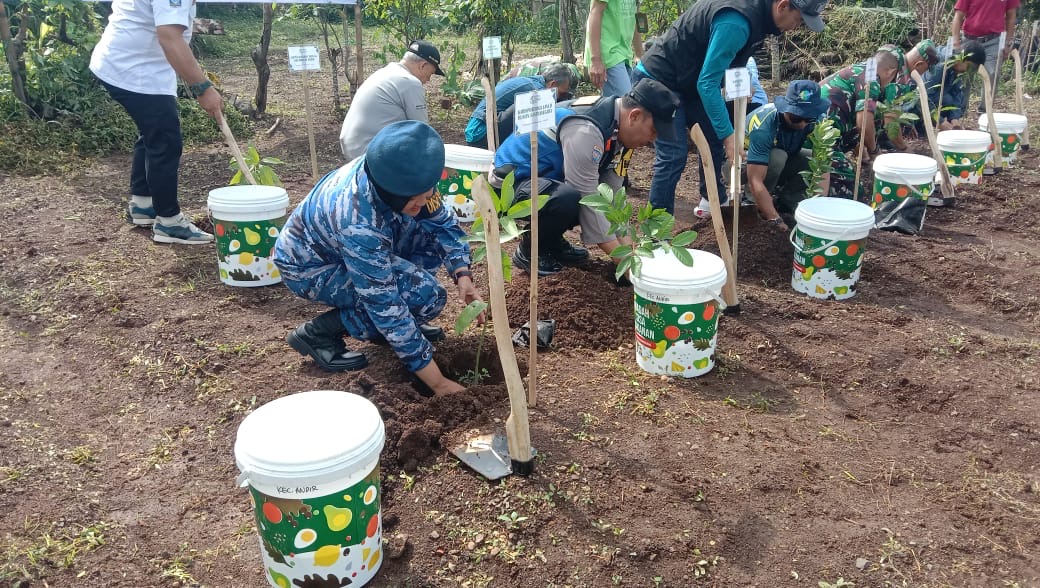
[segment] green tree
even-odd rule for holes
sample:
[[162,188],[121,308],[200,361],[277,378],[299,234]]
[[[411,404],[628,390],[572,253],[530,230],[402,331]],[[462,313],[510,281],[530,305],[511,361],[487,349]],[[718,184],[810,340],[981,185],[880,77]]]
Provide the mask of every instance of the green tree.
[[434,0],[371,0],[365,3],[365,11],[379,20],[380,24],[396,37],[401,44],[402,50],[413,40],[429,38],[430,34],[439,28],[440,24],[434,15],[439,3]]

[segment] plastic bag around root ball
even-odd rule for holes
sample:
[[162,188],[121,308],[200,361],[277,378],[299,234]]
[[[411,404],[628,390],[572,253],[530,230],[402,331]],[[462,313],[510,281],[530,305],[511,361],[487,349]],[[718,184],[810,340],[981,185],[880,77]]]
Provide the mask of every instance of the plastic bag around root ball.
[[887,201],[881,202],[875,212],[875,225],[877,229],[897,232],[909,235],[916,235],[922,230],[928,203],[918,198],[909,197],[901,200]]
[[[537,320],[537,345],[538,349],[547,349],[551,347],[552,342],[555,332],[555,320],[551,319],[547,320]],[[523,347],[528,347],[530,339],[530,322],[527,322],[516,331],[512,337],[512,342],[516,345]]]

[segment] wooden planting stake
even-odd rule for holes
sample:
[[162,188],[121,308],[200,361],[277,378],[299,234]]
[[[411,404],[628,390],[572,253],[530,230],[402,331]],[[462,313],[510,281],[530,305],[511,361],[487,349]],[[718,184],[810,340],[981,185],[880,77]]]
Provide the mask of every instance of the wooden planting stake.
[[534,407],[537,403],[537,333],[538,315],[537,311],[538,303],[537,295],[538,291],[539,231],[538,208],[537,204],[540,200],[538,172],[538,130],[530,132],[531,164],[531,177],[530,200],[531,204],[530,225],[530,271],[529,304],[530,308],[529,329],[529,361],[528,384],[528,405]]
[[736,274],[739,259],[738,250],[739,219],[741,206],[741,176],[740,172],[743,146],[747,105],[747,97],[741,96],[734,101],[734,142],[735,146],[734,157],[730,171],[730,201],[733,207],[732,244],[731,248],[733,259],[733,270]]
[[488,77],[483,77],[481,81],[485,94],[485,117],[487,129],[486,139],[489,151],[495,152],[499,144],[498,130],[497,109],[496,97],[494,91],[494,86]]
[[722,290],[723,299],[726,303],[728,314],[737,315],[740,311],[740,306],[737,294],[735,265],[730,248],[721,214],[721,208],[711,152],[706,139],[699,125],[695,124],[690,131],[690,135],[699,152],[703,169],[709,201],[711,208],[711,217],[716,238],[727,272],[727,279]]
[[[1013,49],[1011,55],[1014,61],[1015,71],[1016,105],[1018,111],[1023,117],[1027,116],[1024,105],[1022,73],[1022,60],[1018,49]],[[1024,152],[1029,149],[1029,126],[1027,121],[1026,127],[1022,135],[1021,148]]]
[[304,89],[304,96],[306,120],[312,171],[312,179],[316,184],[319,178],[312,116],[309,87],[308,70],[304,69],[302,72],[302,81]]
[[[865,89],[865,94],[863,115],[864,121],[860,129],[860,136],[857,154],[856,170],[854,184],[853,201],[858,200],[863,157],[865,145],[865,133],[868,124],[874,125],[873,117],[869,116],[866,110],[866,102],[869,98],[871,85],[877,78],[877,65],[876,58],[872,57],[867,60],[863,74]],[[853,95],[853,114],[854,120],[858,115],[855,111],[855,105],[856,97]],[[875,146],[877,139],[875,136]]]
[[[518,464],[533,464],[530,437],[528,411],[523,382],[519,370],[511,337],[505,294],[505,284],[501,254],[498,214],[492,201],[486,177],[482,173],[474,179],[471,192],[484,223],[486,242],[491,314],[496,342],[509,396],[511,411],[505,425],[509,451],[515,469]],[[536,331],[532,327],[531,340],[534,347]]]
[[994,172],[1000,171],[1003,167],[1002,147],[1000,137],[995,123],[995,119],[993,115],[993,95],[991,79],[986,68],[983,66],[978,68],[983,81],[983,85],[984,101],[986,109],[987,124],[991,137],[994,146],[993,151],[993,168]]
[[257,183],[243,157],[236,140],[233,135],[222,113],[221,113],[218,121],[222,132],[243,175],[251,185],[256,185]]
[[941,192],[944,199],[951,199],[955,197],[953,184],[949,174],[949,170],[946,164],[945,157],[938,146],[932,122],[926,87],[924,82],[917,70],[911,70],[911,76],[916,83],[919,95],[923,124],[925,128],[931,150],[941,176]]

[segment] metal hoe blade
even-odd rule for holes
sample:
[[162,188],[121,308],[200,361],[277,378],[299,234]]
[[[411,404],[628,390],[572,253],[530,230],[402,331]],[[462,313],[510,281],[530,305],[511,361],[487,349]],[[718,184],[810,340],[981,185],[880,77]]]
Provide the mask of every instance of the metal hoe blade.
[[[509,475],[513,473],[508,447],[508,442],[504,433],[482,435],[468,440],[465,444],[452,448],[452,453],[465,464],[484,477],[490,480],[495,480]],[[538,454],[532,447],[531,451],[532,459]]]

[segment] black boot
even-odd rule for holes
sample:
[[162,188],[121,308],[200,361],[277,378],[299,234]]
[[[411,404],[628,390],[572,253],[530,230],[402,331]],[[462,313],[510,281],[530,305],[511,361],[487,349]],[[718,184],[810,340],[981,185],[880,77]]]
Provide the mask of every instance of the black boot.
[[319,367],[327,371],[337,372],[358,370],[367,366],[367,359],[363,353],[349,351],[342,338],[347,332],[341,321],[338,309],[333,309],[299,326],[288,334],[286,339],[290,346],[302,355],[309,355]]

